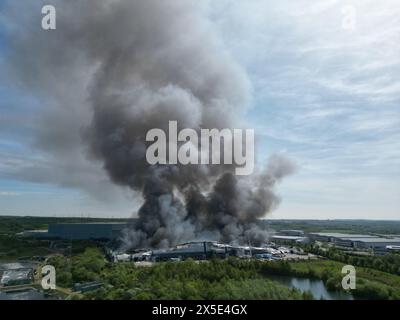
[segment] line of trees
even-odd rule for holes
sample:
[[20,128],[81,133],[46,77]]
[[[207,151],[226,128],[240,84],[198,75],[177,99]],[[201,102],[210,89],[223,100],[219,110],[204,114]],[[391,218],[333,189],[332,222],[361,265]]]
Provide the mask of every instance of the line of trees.
[[316,245],[307,245],[303,248],[308,252],[313,253],[317,255],[325,257],[329,259],[360,267],[370,268],[393,274],[400,275],[400,254],[387,254],[380,256],[366,256],[356,255],[351,251],[346,251],[340,250],[336,248],[322,248]]

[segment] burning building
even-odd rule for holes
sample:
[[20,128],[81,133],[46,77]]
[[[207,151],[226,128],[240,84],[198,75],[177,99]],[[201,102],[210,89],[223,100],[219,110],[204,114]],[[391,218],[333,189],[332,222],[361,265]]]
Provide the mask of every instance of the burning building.
[[188,259],[201,260],[206,260],[214,257],[223,258],[233,257],[244,258],[251,258],[272,260],[273,259],[280,259],[284,257],[284,253],[282,251],[269,247],[258,247],[224,244],[213,241],[195,241],[177,245],[171,248],[151,250],[135,250],[133,254],[125,253],[111,254],[111,257],[114,262],[134,262],[149,261],[153,262],[170,261],[180,261]]

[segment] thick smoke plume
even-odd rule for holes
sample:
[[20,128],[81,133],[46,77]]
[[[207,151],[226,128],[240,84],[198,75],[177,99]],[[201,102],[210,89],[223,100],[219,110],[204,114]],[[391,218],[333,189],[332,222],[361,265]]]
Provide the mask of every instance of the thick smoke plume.
[[[139,211],[139,218],[125,234],[125,244],[129,247],[167,247],[183,241],[194,240],[216,240],[228,243],[260,245],[265,242],[268,236],[267,231],[258,225],[258,219],[263,217],[279,204],[280,199],[274,192],[275,185],[285,176],[293,172],[294,168],[293,164],[282,156],[276,155],[271,157],[265,172],[258,176],[239,180],[232,172],[223,172],[215,180],[210,177],[206,184],[199,178],[193,174],[191,181],[183,181],[171,179],[169,171],[163,172],[164,168],[160,168],[161,173],[153,173],[145,183],[143,194],[145,202]],[[210,192],[204,194],[202,187],[210,185],[211,181],[215,181]],[[183,199],[178,196],[183,194]],[[177,171],[183,170],[177,167]]]
[[[126,247],[167,247],[183,241],[199,239],[212,239],[230,242],[259,244],[266,240],[266,234],[256,221],[278,206],[279,199],[274,192],[275,185],[286,175],[292,173],[293,165],[281,156],[272,156],[264,174],[239,179],[233,173],[233,166],[176,165],[150,166],[146,160],[146,133],[154,128],[168,129],[169,120],[177,121],[179,129],[190,128],[197,130],[201,128],[241,128],[239,120],[249,102],[250,86],[245,73],[225,50],[207,17],[207,7],[205,2],[181,0],[168,1],[154,0],[93,0],[88,1],[50,1],[57,9],[57,30],[50,34],[35,28],[26,36],[19,35],[14,42],[14,51],[23,50],[26,42],[35,48],[34,54],[42,56],[28,60],[31,65],[25,65],[24,84],[40,95],[61,106],[64,112],[52,111],[55,119],[67,110],[77,113],[76,119],[83,129],[79,132],[80,142],[87,146],[86,152],[89,158],[100,160],[112,181],[142,194],[144,202],[138,213],[139,220],[125,232],[124,243]],[[22,59],[16,55],[14,64],[17,70]],[[31,79],[25,68],[37,73]],[[33,19],[25,23],[41,25]],[[36,8],[40,14],[39,5],[29,5]],[[80,114],[84,120],[78,120]]]

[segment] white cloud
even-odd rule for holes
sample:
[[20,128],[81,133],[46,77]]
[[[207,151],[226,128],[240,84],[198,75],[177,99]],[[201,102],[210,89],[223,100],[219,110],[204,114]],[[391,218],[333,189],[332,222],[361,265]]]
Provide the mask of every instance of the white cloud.
[[[300,166],[300,174],[282,185],[283,205],[274,215],[306,217],[312,215],[321,218],[335,218],[344,212],[351,217],[378,218],[393,216],[400,208],[400,142],[400,3],[396,0],[381,1],[364,0],[342,1],[338,0],[313,2],[304,0],[296,1],[267,1],[263,0],[235,1],[226,0],[215,4],[219,13],[212,16],[226,42],[239,60],[247,67],[255,88],[255,108],[248,114],[249,125],[254,125],[262,144],[261,153],[270,153],[284,148]],[[354,6],[356,14],[355,30],[345,30],[342,26],[343,17],[342,8],[348,5]],[[290,212],[289,208],[299,212]]]

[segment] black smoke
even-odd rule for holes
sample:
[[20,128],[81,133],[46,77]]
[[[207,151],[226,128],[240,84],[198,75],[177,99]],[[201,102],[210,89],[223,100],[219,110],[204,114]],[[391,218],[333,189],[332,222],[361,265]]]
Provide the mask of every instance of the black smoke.
[[[146,132],[154,128],[168,129],[169,120],[177,121],[178,129],[191,128],[198,131],[202,128],[241,128],[240,119],[249,103],[251,88],[246,74],[225,49],[207,16],[207,2],[182,0],[167,1],[155,0],[104,0],[70,1],[52,0],[45,4],[55,5],[57,12],[57,31],[44,31],[40,29],[40,4],[25,4],[24,12],[38,12],[33,16],[17,16],[23,7],[8,0],[5,6],[11,24],[13,14],[22,24],[9,28],[11,47],[10,74],[49,106],[42,113],[43,129],[36,142],[53,157],[56,166],[68,159],[72,163],[84,153],[86,160],[101,162],[106,173],[115,184],[127,187],[142,195],[144,201],[138,213],[138,222],[125,232],[124,242],[126,247],[167,247],[183,241],[205,238],[231,242],[259,244],[266,240],[267,235],[256,222],[277,206],[280,201],[273,188],[284,176],[293,172],[293,165],[280,155],[272,157],[264,173],[240,179],[234,175],[234,166],[179,165],[150,166],[145,159],[147,145],[145,141]],[[77,175],[73,185],[84,183]],[[67,171],[60,180],[69,182]],[[60,168],[67,170],[67,165]]]

